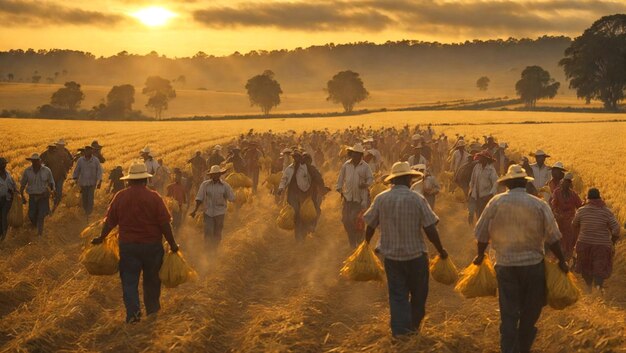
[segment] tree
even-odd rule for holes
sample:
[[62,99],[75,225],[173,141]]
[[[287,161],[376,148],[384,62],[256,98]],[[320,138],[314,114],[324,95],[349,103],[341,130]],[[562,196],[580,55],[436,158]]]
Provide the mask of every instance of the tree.
[[489,77],[483,76],[476,81],[476,85],[479,90],[483,91],[487,91],[490,81]]
[[85,98],[85,96],[81,89],[81,85],[73,81],[65,83],[63,88],[61,88],[54,93],[51,98],[51,106],[61,107],[65,108],[69,110],[75,110]]
[[252,106],[259,106],[265,115],[269,115],[271,109],[279,105],[281,102],[280,96],[283,92],[279,83],[274,78],[274,73],[270,70],[266,70],[263,74],[257,75],[249,79],[245,87],[247,91],[251,105]]
[[14,79],[14,75],[13,73],[9,73],[7,76],[9,82],[12,82]]
[[594,23],[579,37],[575,39],[565,51],[565,56],[559,63],[564,69],[566,77],[570,82],[568,87],[576,89],[578,98],[584,98],[588,104],[592,100],[599,100],[603,102],[606,110],[617,110],[619,102],[625,98],[624,93],[626,89],[626,14],[617,14],[603,17]]
[[342,71],[333,76],[331,80],[327,82],[327,88],[326,90],[328,94],[327,101],[342,105],[346,113],[352,112],[355,104],[369,98],[369,92],[365,89],[364,84],[358,73],[348,70],[346,71]]
[[156,119],[161,119],[163,111],[168,109],[168,104],[170,100],[176,97],[176,93],[169,80],[156,76],[152,76],[147,78],[144,89],[141,92],[149,97],[148,103],[146,105],[147,108],[154,111]]
[[36,74],[32,76],[31,81],[33,83],[39,83],[42,77],[41,75]]
[[560,83],[551,78],[549,72],[538,66],[530,66],[525,68],[521,75],[521,79],[516,83],[515,87],[517,93],[528,108],[535,108],[537,100],[544,98],[554,98],[560,86]]
[[118,86],[113,86],[107,95],[107,105],[119,107],[122,114],[132,111],[132,105],[135,101],[134,95],[135,95],[135,87],[129,84],[125,84]]

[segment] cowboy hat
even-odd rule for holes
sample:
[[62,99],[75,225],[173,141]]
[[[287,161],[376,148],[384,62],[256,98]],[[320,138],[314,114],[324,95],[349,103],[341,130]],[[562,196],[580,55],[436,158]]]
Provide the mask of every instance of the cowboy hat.
[[525,169],[520,165],[518,164],[514,164],[510,166],[509,167],[507,173],[498,179],[498,182],[501,182],[514,179],[518,179],[522,178],[533,182],[534,178],[528,176]]
[[145,153],[150,154],[151,152],[151,150],[149,146],[145,146],[140,152],[140,154],[144,154]]
[[56,145],[61,146],[65,146],[66,144],[64,139],[59,139],[56,143]]
[[40,155],[37,153],[33,153],[31,156],[31,157],[25,159],[31,161],[36,160],[40,160]]
[[408,175],[415,176],[423,176],[423,173],[412,169],[407,162],[395,162],[391,169],[391,173],[383,181],[388,182],[394,179],[399,177]]
[[227,172],[227,170],[226,169],[222,169],[219,165],[213,165],[207,172],[208,175],[221,174],[223,174]]
[[100,145],[97,140],[94,140],[91,144],[91,146],[95,149],[100,149],[105,146]]
[[574,177],[573,173],[569,172],[565,173],[565,174],[563,178],[565,180],[573,181]]
[[535,157],[540,157],[542,156],[546,158],[550,157],[551,156],[547,154],[542,150],[538,150],[532,155]]
[[564,166],[562,162],[559,161],[557,162],[550,168],[555,169],[560,169],[565,172],[566,171],[568,170],[564,168]]
[[125,176],[120,178],[120,180],[132,180],[147,179],[152,177],[153,175],[149,174],[147,170],[147,166],[144,163],[140,162],[133,162],[129,168],[128,174]]
[[480,158],[484,158],[489,160],[493,162],[493,161],[497,161],[495,159],[489,151],[485,150],[475,155],[474,160],[478,160]]
[[350,147],[347,148],[348,151],[352,151],[352,152],[364,154],[365,152],[365,150],[362,144],[360,143],[356,143],[354,146]]

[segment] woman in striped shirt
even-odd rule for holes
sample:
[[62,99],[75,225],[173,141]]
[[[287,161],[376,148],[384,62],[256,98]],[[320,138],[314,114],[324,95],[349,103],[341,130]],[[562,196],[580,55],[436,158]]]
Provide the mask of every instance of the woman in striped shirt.
[[603,282],[609,277],[612,271],[614,252],[614,244],[619,237],[620,231],[620,227],[614,215],[608,208],[600,197],[599,189],[593,188],[588,191],[587,201],[585,205],[578,209],[572,223],[574,228],[578,233],[578,237],[576,245],[576,252],[577,256],[576,267],[577,272],[581,273],[588,287],[589,293],[594,286],[602,292]]

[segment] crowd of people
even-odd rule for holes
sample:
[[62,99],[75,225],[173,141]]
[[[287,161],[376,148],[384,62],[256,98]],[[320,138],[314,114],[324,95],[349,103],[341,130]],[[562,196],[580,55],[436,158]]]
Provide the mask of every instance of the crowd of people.
[[[322,211],[322,203],[330,191],[335,190],[341,198],[341,219],[350,247],[355,248],[362,242],[371,240],[376,228],[381,229],[377,251],[383,258],[389,286],[392,334],[398,336],[417,331],[424,316],[428,285],[428,257],[424,234],[443,259],[448,256],[437,231],[436,199],[441,192],[460,193],[466,202],[468,223],[476,228],[477,254],[474,263],[481,264],[490,245],[495,252],[501,319],[501,347],[503,352],[529,352],[536,335],[535,324],[545,303],[544,257],[548,248],[564,273],[572,267],[582,275],[589,291],[595,288],[601,292],[612,270],[615,243],[620,235],[620,227],[614,215],[602,200],[599,189],[590,188],[584,201],[573,188],[574,176],[561,161],[548,166],[549,154],[539,149],[529,158],[510,160],[507,143],[498,143],[495,136],[485,136],[483,140],[439,134],[430,126],[373,129],[361,126],[338,131],[322,130],[299,133],[249,132],[206,151],[197,151],[187,162],[188,166],[177,166],[171,170],[146,147],[139,152],[144,163],[134,163],[125,176],[121,165],[110,170],[108,191],[112,196],[101,235],[94,243],[102,242],[115,226],[120,228],[120,266],[128,322],[137,322],[141,315],[137,290],[139,274],[143,269],[145,303],[148,314],[158,312],[160,288],[155,276],[162,253],[161,238],[165,237],[172,251],[178,250],[173,233],[183,224],[187,211],[194,219],[201,211],[207,247],[213,252],[218,250],[229,202],[235,202],[235,192],[223,176],[231,172],[246,174],[252,182],[251,192],[256,194],[263,175],[279,175],[280,182],[269,188],[277,204],[286,203],[294,209],[294,238],[301,243],[314,230]],[[41,237],[44,232],[44,218],[59,206],[68,174],[80,190],[83,210],[87,218],[93,213],[95,190],[101,188],[104,173],[102,147],[96,140],[72,155],[60,139],[41,154],[34,153],[27,159],[32,164],[22,172],[19,187],[7,170],[7,160],[0,158],[0,235],[3,240],[7,233],[7,216],[14,197],[20,197],[28,206],[28,218]],[[299,212],[308,198],[313,201],[318,217],[312,222],[303,222]],[[174,215],[166,208],[161,195],[172,198],[179,206]],[[372,192],[375,184],[390,186],[376,196]],[[324,178],[335,175],[337,179],[330,183]]]

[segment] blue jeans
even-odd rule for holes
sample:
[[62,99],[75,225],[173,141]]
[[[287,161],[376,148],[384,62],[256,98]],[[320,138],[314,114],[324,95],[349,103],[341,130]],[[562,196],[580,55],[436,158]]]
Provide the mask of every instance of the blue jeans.
[[544,261],[536,265],[526,266],[502,266],[496,265],[495,269],[497,274],[501,322],[500,329],[500,344],[502,353],[516,353],[530,351],[537,333],[535,325],[539,318],[543,307],[546,303],[546,291]]
[[397,261],[385,258],[384,263],[388,284],[391,321],[391,328],[393,337],[417,332],[422,321],[425,315],[425,306],[429,289],[429,271],[428,266],[429,262],[427,254],[423,254],[422,256],[408,261]]
[[222,239],[222,232],[224,225],[225,215],[219,215],[212,217],[204,214],[204,236],[205,242],[208,247],[210,251],[216,251]]
[[7,233],[8,229],[8,214],[12,204],[11,200],[8,200],[7,197],[0,197],[0,240],[4,239]]
[[162,243],[140,244],[119,243],[120,255],[120,260],[119,267],[123,293],[123,298],[126,309],[126,322],[131,322],[137,320],[141,317],[141,313],[138,288],[140,275],[143,270],[143,291],[144,303],[147,315],[157,313],[160,309],[160,304],[161,282],[159,276],[159,271],[161,267],[164,254]]
[[65,178],[58,180],[55,179],[55,190],[54,205],[58,205],[61,202],[63,194],[63,188],[65,180]]
[[84,210],[86,215],[89,216],[93,211],[96,186],[81,186],[82,206]]
[[37,227],[39,236],[43,235],[44,222],[45,218],[49,214],[50,210],[49,199],[49,193],[34,195],[29,195],[28,202],[28,214],[30,222]]

